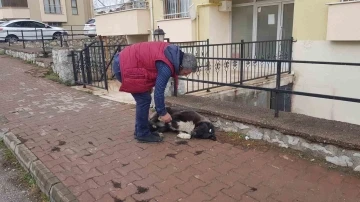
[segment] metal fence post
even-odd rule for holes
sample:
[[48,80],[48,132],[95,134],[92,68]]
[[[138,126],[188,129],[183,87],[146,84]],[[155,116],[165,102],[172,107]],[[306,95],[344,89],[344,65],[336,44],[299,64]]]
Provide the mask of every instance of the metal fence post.
[[[10,41],[8,37],[8,44],[10,47]],[[9,36],[9,31],[7,29],[7,36]]]
[[71,28],[72,42],[74,40],[73,27],[72,25]]
[[80,53],[80,62],[82,74],[83,84],[83,88],[86,88],[86,81],[84,64],[83,55],[82,50]]
[[74,78],[75,85],[76,84],[78,80],[77,75],[76,65],[75,58],[75,53],[72,49],[71,53],[72,59],[73,68]]
[[[276,81],[276,90],[281,90],[280,89],[281,75],[281,63],[279,60],[277,63]],[[275,117],[279,117],[279,113],[280,93],[277,91],[275,93]]]
[[290,43],[289,58],[290,62],[289,63],[289,72],[287,73],[291,74],[292,68],[292,61],[291,63],[292,58],[293,46],[293,37],[291,37]]
[[22,40],[24,50],[25,48],[25,44],[24,37],[23,30],[21,30]]
[[63,33],[61,33],[60,36],[60,46],[63,47]]
[[[209,39],[208,40],[207,38],[206,43],[207,47],[206,45],[207,51],[206,49],[207,55],[206,53],[207,59],[207,66],[206,64],[208,71],[210,68],[210,61],[209,56],[210,58],[209,54],[210,50]],[[209,83],[208,86],[207,92],[210,92]]]
[[240,59],[241,57],[240,64],[240,82],[241,86],[243,84],[244,70],[244,62],[246,62],[242,59],[244,59],[244,40],[241,40],[240,49]]
[[84,46],[85,62],[85,66],[86,64],[85,68],[87,73],[87,78],[88,84],[91,84],[92,82],[92,76],[90,57],[90,51],[88,47],[87,49],[87,45],[85,42]]
[[43,34],[43,30],[41,30],[41,35],[42,45],[44,56],[46,54],[45,49],[44,38]]
[[104,75],[105,89],[108,90],[107,75],[106,70],[105,57],[105,53],[103,41],[102,36],[98,37],[100,38],[101,51],[102,59],[103,73]]

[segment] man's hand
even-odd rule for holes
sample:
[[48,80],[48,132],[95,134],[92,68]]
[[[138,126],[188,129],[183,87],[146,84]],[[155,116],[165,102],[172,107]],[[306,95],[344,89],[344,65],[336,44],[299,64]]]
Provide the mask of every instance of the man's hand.
[[159,117],[162,122],[168,123],[172,121],[172,118],[170,114],[168,112],[166,115]]

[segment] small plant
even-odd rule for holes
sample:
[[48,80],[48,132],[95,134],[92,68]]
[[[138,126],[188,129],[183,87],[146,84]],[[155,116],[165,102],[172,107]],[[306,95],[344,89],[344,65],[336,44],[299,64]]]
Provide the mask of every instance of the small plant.
[[71,82],[70,81],[66,81],[62,83],[67,86],[72,86]]
[[61,83],[61,81],[58,75],[59,74],[57,74],[54,72],[53,71],[51,68],[45,76],[45,78],[46,78],[53,81],[60,83]]
[[7,167],[11,167],[19,171],[19,175],[18,175],[20,183],[24,185],[29,188],[30,188],[31,192],[32,193],[36,194],[40,194],[40,196],[41,202],[48,202],[50,201],[46,195],[40,191],[40,190],[36,184],[36,181],[30,173],[25,170],[24,169],[17,160],[15,156],[6,146],[3,141],[4,140],[0,140],[0,150],[2,150],[4,157],[5,163],[4,161],[3,166]]
[[245,139],[246,135],[241,133],[229,132],[228,131],[227,135],[233,137],[237,137],[241,139]]

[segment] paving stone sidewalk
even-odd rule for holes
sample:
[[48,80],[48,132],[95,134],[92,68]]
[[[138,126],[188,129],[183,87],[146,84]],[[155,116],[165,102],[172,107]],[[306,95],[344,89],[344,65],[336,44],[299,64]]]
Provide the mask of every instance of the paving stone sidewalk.
[[191,140],[186,143],[177,141],[175,135],[168,134],[163,144],[140,144],[133,140],[134,122],[134,106],[111,101],[86,93],[78,91],[42,78],[36,78],[24,72],[35,67],[15,59],[0,55],[0,114],[3,120],[0,129],[9,128],[60,180],[80,201],[87,202],[98,201],[109,202],[132,201],[158,201],[162,202],[181,201],[188,201],[192,202],[209,201],[229,202],[234,201],[285,201],[338,202],[343,201],[360,202],[360,179],[355,177],[321,167],[301,159],[273,150],[260,151],[256,150],[247,150],[227,144],[203,140]]

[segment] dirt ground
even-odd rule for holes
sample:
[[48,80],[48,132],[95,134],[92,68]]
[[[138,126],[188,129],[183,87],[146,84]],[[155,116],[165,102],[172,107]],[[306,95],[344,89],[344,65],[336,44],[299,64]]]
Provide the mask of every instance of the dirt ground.
[[330,170],[335,170],[341,172],[345,174],[352,175],[360,178],[360,173],[356,172],[349,168],[338,166],[331,163],[326,162],[325,160],[308,153],[300,151],[295,150],[290,148],[282,148],[272,144],[266,142],[261,140],[250,140],[252,139],[246,140],[245,135],[237,133],[230,133],[226,132],[218,131],[216,135],[217,135],[217,140],[222,143],[228,143],[245,150],[249,150],[251,149],[259,151],[267,151],[271,150],[280,152],[289,157],[287,158],[300,158],[308,161],[315,165],[319,165],[320,166],[326,168]]

